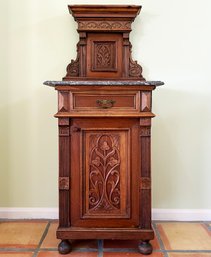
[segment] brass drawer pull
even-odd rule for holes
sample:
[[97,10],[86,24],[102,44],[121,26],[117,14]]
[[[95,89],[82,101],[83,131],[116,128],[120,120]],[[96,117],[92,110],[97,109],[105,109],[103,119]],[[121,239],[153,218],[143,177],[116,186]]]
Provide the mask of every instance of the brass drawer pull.
[[107,109],[108,108],[112,108],[114,104],[116,101],[112,100],[108,100],[104,99],[102,100],[96,100],[96,102],[100,108]]

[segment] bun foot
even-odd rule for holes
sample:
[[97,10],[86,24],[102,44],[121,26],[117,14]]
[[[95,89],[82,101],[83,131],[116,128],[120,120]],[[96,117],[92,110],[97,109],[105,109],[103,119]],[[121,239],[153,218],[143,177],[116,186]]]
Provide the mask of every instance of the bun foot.
[[141,241],[138,247],[139,248],[139,252],[144,255],[148,255],[152,253],[153,249],[151,243],[150,245],[149,241]]
[[69,241],[70,240],[63,240],[59,243],[58,248],[58,250],[60,254],[66,254],[70,253],[72,249],[71,244]]

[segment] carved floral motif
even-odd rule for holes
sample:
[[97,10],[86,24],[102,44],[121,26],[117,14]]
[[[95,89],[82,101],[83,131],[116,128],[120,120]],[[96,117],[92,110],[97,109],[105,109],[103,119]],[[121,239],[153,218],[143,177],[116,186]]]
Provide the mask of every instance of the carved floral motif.
[[89,210],[91,211],[106,212],[112,210],[120,209],[120,164],[119,141],[119,136],[114,134],[91,135],[90,148],[89,169]]

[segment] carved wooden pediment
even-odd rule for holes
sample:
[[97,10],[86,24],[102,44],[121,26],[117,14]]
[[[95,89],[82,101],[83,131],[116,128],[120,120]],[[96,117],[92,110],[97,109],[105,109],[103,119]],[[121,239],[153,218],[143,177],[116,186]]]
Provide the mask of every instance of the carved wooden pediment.
[[79,41],[77,45],[77,56],[75,60],[71,60],[70,64],[67,67],[67,73],[63,80],[69,80],[75,78],[82,77],[86,78],[90,77],[99,78],[117,78],[119,79],[123,78],[145,80],[142,75],[142,67],[135,61],[132,58],[131,44],[129,40],[129,34],[131,31],[131,25],[135,18],[141,10],[141,6],[119,6],[111,5],[113,6],[87,5],[83,6],[77,5],[69,6],[69,10],[78,24]]

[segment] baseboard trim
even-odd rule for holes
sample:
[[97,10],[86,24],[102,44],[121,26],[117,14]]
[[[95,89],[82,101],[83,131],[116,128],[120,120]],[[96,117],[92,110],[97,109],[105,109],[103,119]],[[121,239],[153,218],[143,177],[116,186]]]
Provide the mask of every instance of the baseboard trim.
[[161,220],[176,221],[211,221],[211,209],[153,209],[152,214],[153,221],[154,220]]
[[[211,210],[209,209],[153,209],[152,214],[152,216],[153,220],[170,221],[211,221]],[[0,208],[0,219],[58,219],[58,208]]]
[[58,219],[58,208],[0,208],[0,219]]

